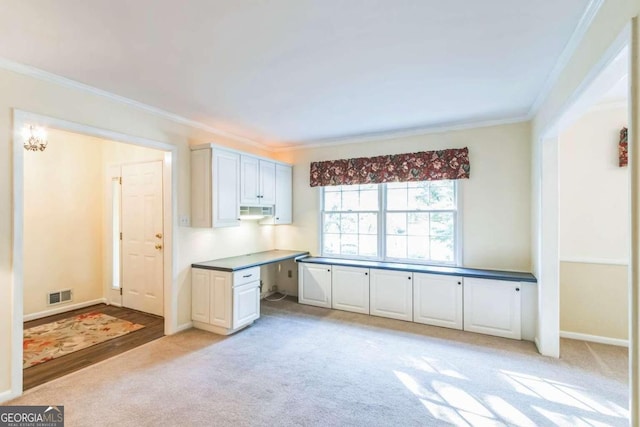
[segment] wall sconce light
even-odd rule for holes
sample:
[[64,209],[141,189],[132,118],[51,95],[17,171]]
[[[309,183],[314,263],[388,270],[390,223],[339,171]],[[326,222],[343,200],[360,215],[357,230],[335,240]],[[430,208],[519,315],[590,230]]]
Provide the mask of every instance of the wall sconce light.
[[34,128],[34,125],[29,125],[29,129],[25,128],[22,134],[24,142],[24,148],[28,151],[44,151],[47,146],[48,142],[46,139],[46,133],[44,128],[40,127]]

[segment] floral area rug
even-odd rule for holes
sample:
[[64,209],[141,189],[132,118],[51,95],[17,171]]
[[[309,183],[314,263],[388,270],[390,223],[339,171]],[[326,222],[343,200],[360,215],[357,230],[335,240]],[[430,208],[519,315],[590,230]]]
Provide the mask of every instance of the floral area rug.
[[23,369],[42,363],[91,346],[126,334],[144,328],[144,325],[137,324],[97,312],[92,312],[29,328],[24,330],[23,349]]

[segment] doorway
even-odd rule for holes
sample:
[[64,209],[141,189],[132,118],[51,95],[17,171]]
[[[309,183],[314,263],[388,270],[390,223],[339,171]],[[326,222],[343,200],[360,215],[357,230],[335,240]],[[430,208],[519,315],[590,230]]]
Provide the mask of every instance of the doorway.
[[[156,211],[160,209],[160,215],[154,215],[161,220],[154,222],[154,228],[158,228],[152,235],[160,234],[163,241],[152,246],[161,245],[157,250],[160,256],[146,257],[156,260],[154,274],[161,286],[151,292],[143,286],[138,286],[138,293],[144,296],[153,295],[154,304],[153,311],[164,315],[164,320],[160,317],[163,333],[175,333],[177,320],[177,303],[172,284],[174,259],[173,236],[174,208],[177,204],[175,189],[177,178],[171,163],[176,160],[177,147],[165,143],[161,143],[36,114],[15,110],[14,115],[14,246],[13,269],[14,273],[12,331],[12,390],[14,395],[19,395],[23,389],[22,373],[22,347],[25,291],[24,287],[25,271],[25,219],[24,200],[25,192],[24,171],[25,153],[22,147],[21,130],[28,125],[44,126],[48,129],[70,132],[83,135],[89,138],[101,138],[129,147],[146,147],[158,151],[160,161],[155,161],[153,175],[157,180],[155,200]],[[112,295],[108,292],[103,292],[102,302],[113,303]],[[72,204],[69,209],[82,210],[87,204]],[[54,310],[59,312],[66,311],[69,306]],[[64,188],[60,188],[59,196],[64,197]],[[44,209],[41,213],[44,217],[49,213]],[[106,268],[111,273],[116,269]],[[85,304],[97,302],[90,300]],[[113,291],[111,285],[108,291]],[[109,285],[114,283],[110,280]]]

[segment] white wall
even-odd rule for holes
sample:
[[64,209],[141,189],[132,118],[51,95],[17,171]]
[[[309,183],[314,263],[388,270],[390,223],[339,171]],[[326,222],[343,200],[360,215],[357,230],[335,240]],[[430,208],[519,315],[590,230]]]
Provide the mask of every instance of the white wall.
[[597,107],[580,118],[569,128],[559,135],[559,179],[560,291],[560,328],[563,332],[626,340],[628,336],[628,290],[627,273],[630,242],[629,207],[629,178],[628,167],[618,167],[618,143],[620,130],[628,125],[628,108],[624,106],[615,108]]
[[560,248],[560,259],[565,260],[627,262],[629,245],[629,180],[628,167],[618,167],[618,149],[619,131],[628,124],[628,110],[625,106],[616,108],[596,109],[586,114],[568,129],[560,134],[559,142]]
[[294,164],[294,224],[290,226],[279,226],[275,245],[282,249],[298,249],[317,254],[319,249],[319,188],[310,188],[309,183],[310,162],[337,159],[453,148],[469,147],[471,179],[459,181],[462,198],[463,224],[463,264],[467,267],[527,271],[531,270],[530,251],[530,130],[528,122],[513,124],[359,143],[297,150],[281,153],[280,159]]
[[[102,199],[101,148],[99,142],[87,141],[86,137],[59,131],[50,131],[48,135],[49,146],[42,152],[24,152],[24,314],[29,315],[68,305],[102,298]],[[74,301],[54,306],[47,305],[47,292],[72,288]]]

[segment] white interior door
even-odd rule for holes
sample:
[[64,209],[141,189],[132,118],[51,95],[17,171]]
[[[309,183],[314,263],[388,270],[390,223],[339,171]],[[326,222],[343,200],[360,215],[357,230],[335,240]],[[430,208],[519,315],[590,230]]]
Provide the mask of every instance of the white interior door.
[[163,220],[162,161],[122,165],[122,284],[123,306],[158,315],[163,315]]

